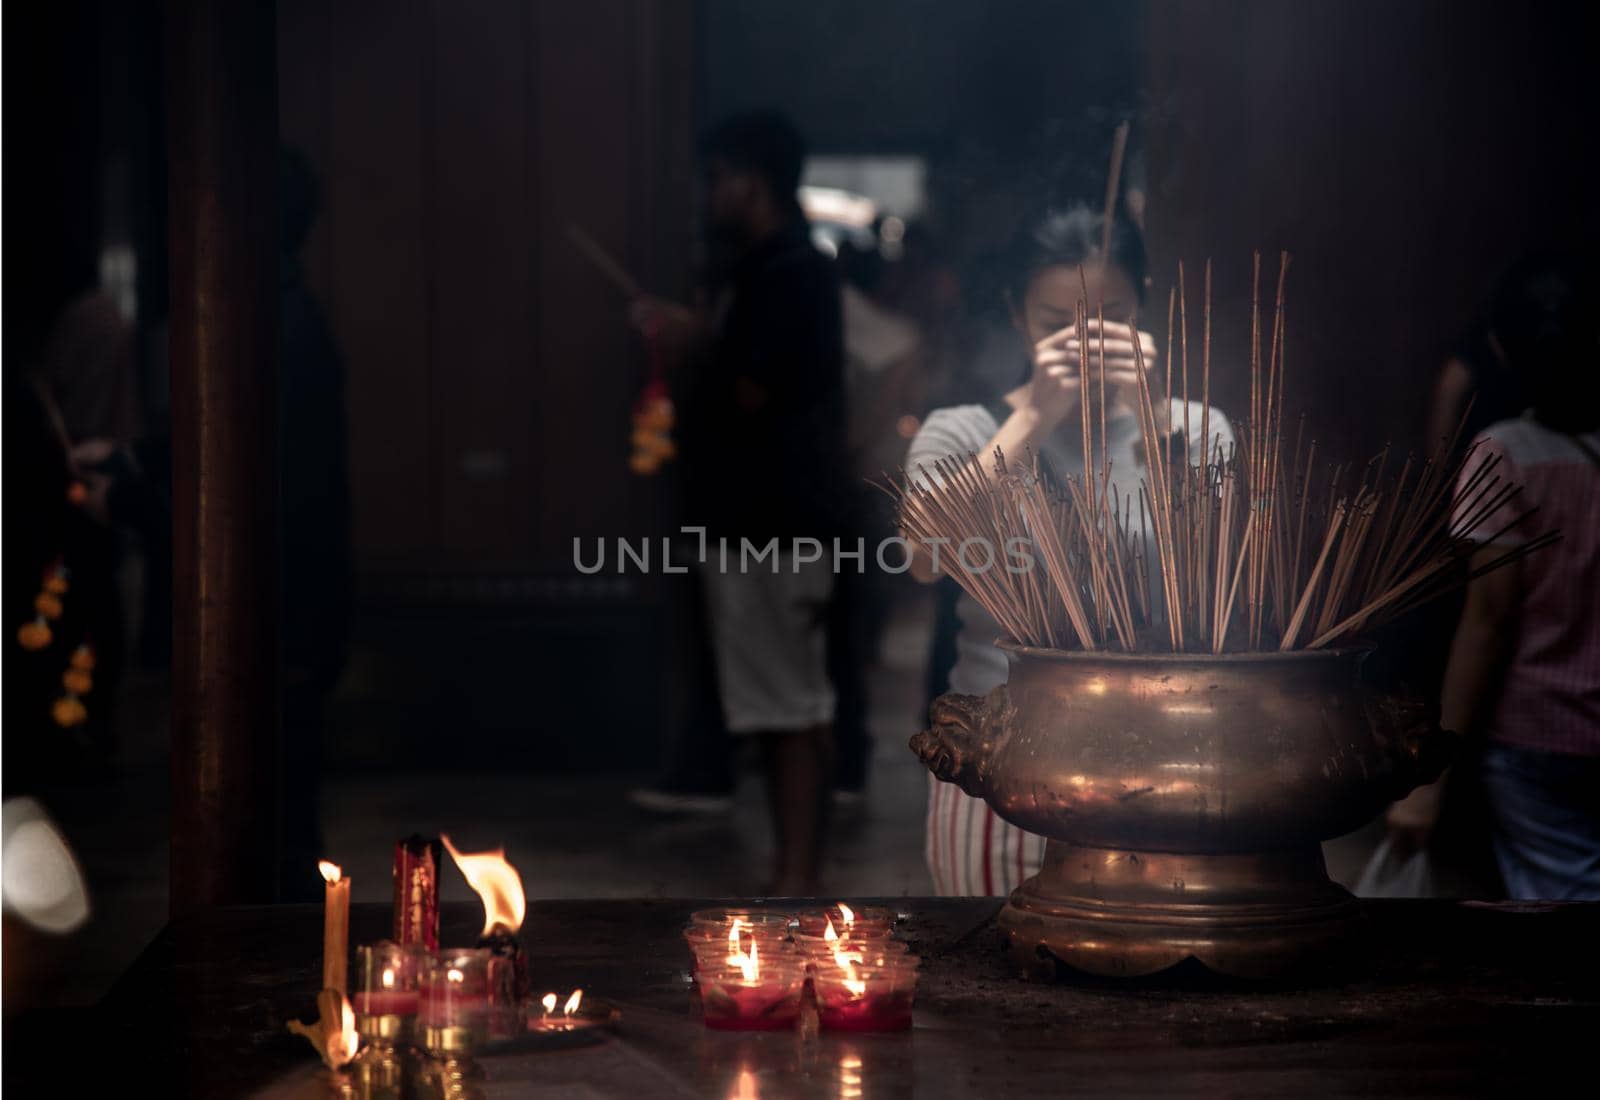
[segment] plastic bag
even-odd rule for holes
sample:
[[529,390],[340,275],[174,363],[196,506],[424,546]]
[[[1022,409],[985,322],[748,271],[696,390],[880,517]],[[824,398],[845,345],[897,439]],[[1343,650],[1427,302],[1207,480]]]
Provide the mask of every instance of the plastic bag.
[[1408,856],[1403,856],[1396,850],[1393,834],[1386,834],[1364,868],[1353,890],[1357,896],[1372,898],[1415,898],[1436,896],[1433,872],[1426,849],[1420,849]]

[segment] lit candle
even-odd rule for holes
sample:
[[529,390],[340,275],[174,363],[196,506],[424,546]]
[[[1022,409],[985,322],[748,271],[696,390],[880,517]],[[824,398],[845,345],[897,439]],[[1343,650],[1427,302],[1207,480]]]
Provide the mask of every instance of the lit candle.
[[765,910],[735,909],[715,909],[693,913],[683,936],[691,950],[692,967],[691,976],[698,972],[702,958],[708,959],[714,964],[720,964],[739,955],[747,944],[758,944],[763,953],[780,951],[785,947],[789,932],[790,918],[788,914]]
[[568,997],[559,1014],[555,1013],[559,999],[557,994],[553,992],[545,994],[542,999],[543,1015],[529,1022],[531,1028],[542,1031],[571,1031],[580,1023],[575,1017],[583,998],[583,989],[576,989]]
[[794,956],[762,959],[758,944],[751,943],[748,954],[733,955],[719,968],[703,958],[698,978],[701,990],[705,1024],[710,1028],[728,1030],[780,1030],[792,1027],[798,1019],[806,977],[804,962]]
[[336,990],[342,995],[348,993],[347,978],[348,932],[350,897],[350,879],[343,877],[341,867],[327,861],[322,861],[317,865],[326,882],[325,899],[324,946],[322,988]]
[[388,1033],[396,1031],[396,1022],[391,1020],[368,1020],[372,1017],[410,1017],[417,1014],[419,1002],[417,984],[421,958],[416,950],[386,941],[357,948],[360,988],[351,999],[358,1021],[365,1031]]
[[886,1031],[903,1030],[910,1027],[917,975],[917,960],[905,956],[881,958],[868,963],[858,954],[839,951],[832,965],[819,965],[812,977],[820,1024],[824,1029],[847,1031]]
[[480,949],[443,952],[431,958],[424,970],[419,986],[419,1023],[423,1031],[423,1045],[433,1051],[457,1052],[474,1048],[488,1039],[490,1003],[489,976],[490,952]]
[[888,937],[894,932],[895,914],[890,910],[878,908],[856,908],[841,902],[824,910],[803,912],[798,917],[797,937],[853,938],[870,937]]

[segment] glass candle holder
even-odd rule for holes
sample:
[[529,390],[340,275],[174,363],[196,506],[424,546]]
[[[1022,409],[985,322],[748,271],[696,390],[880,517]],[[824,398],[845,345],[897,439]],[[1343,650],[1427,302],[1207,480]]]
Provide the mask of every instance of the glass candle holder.
[[419,984],[419,1003],[416,1023],[419,1042],[429,1053],[442,1058],[468,1055],[480,1049],[488,1041],[491,1006],[490,952],[484,949],[442,951],[432,957],[423,970]]
[[404,1039],[412,1021],[418,1012],[420,998],[418,984],[425,957],[415,948],[387,941],[359,946],[357,950],[358,985],[350,1000],[358,1033],[371,1043],[392,1045]]
[[793,1028],[800,1014],[806,979],[805,964],[794,956],[760,960],[759,967],[748,970],[739,966],[705,964],[698,975],[705,1025],[710,1028],[722,1030],[770,1031]]
[[919,962],[904,942],[891,939],[867,940],[852,938],[830,941],[811,939],[794,944],[794,952],[805,961],[809,972],[814,974],[818,969],[840,966],[840,960],[867,966],[884,966],[897,961],[915,967]]
[[819,966],[812,975],[811,982],[816,1002],[820,1027],[826,1030],[858,1032],[878,1032],[904,1030],[910,1028],[918,970],[912,959],[888,959],[882,965]]
[[889,936],[893,931],[896,920],[895,914],[888,909],[873,907],[854,907],[837,903],[820,910],[807,910],[796,915],[795,935],[823,937],[830,924],[837,936]]
[[501,954],[491,953],[487,963],[487,971],[489,995],[487,1028],[490,1040],[504,1040],[517,1037],[525,1030],[526,1022],[525,1007],[517,995],[516,965],[513,959]]
[[793,944],[786,941],[752,941],[747,939],[742,941],[736,950],[726,940],[713,940],[694,945],[692,952],[694,974],[706,968],[738,967],[740,959],[749,957],[747,953],[753,950],[760,964],[802,961]]
[[813,934],[797,930],[791,938],[796,947],[803,949],[829,950],[833,944],[848,943],[864,947],[904,942],[894,938],[893,933],[887,929],[859,928],[846,933],[828,935],[825,927],[822,934]]
[[732,907],[701,910],[691,914],[688,924],[688,929],[721,929],[725,935],[734,924],[765,934],[787,935],[794,922],[793,915],[783,910]]
[[683,932],[684,939],[693,951],[703,947],[718,948],[731,952],[746,950],[753,941],[763,947],[782,945],[789,942],[788,930],[765,927],[730,926],[726,928],[692,926]]
[[796,934],[793,939],[794,948],[806,958],[825,958],[840,950],[844,950],[869,956],[902,952],[905,948],[901,941],[895,940],[886,932],[858,932],[834,938]]
[[724,957],[747,952],[753,943],[762,953],[777,954],[787,943],[790,930],[789,914],[776,911],[745,909],[716,909],[700,911],[692,915],[683,935],[694,956],[691,973],[697,973],[702,959],[709,957],[714,961],[719,954]]

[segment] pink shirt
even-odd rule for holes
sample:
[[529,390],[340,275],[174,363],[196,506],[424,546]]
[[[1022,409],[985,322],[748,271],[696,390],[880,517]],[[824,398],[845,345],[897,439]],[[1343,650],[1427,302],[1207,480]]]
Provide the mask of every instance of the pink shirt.
[[[1521,594],[1512,660],[1488,727],[1495,739],[1515,746],[1551,752],[1600,755],[1600,468],[1570,436],[1549,429],[1526,417],[1493,424],[1479,436],[1480,444],[1463,472],[1463,484],[1492,454],[1502,456],[1491,475],[1524,486],[1521,493],[1473,531],[1474,539],[1489,540],[1519,513],[1537,505],[1539,512],[1494,541],[1509,547],[1551,530],[1561,531],[1561,542],[1534,552],[1517,563]],[[1578,438],[1600,454],[1599,430]]]

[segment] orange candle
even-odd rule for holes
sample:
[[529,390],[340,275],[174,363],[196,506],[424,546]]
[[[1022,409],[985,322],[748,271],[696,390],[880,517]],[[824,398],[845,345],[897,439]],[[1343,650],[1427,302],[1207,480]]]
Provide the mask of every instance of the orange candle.
[[321,861],[318,866],[326,883],[322,988],[338,991],[342,995],[347,994],[348,930],[350,898],[350,879],[344,877],[339,866],[327,861]]

